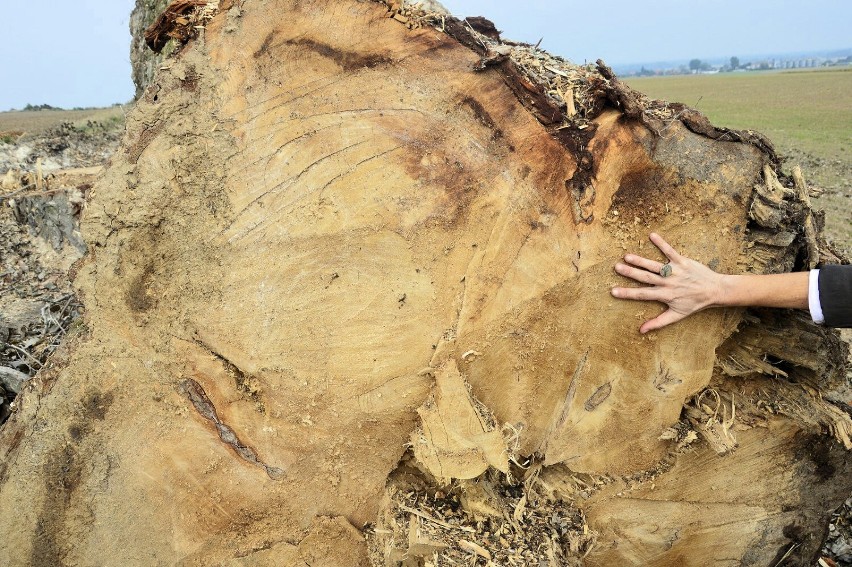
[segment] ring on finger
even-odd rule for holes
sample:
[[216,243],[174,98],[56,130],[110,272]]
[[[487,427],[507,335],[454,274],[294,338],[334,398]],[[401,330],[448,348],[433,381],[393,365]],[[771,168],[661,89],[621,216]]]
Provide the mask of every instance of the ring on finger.
[[658,274],[664,278],[669,277],[672,273],[672,267],[670,263],[665,263],[661,268]]

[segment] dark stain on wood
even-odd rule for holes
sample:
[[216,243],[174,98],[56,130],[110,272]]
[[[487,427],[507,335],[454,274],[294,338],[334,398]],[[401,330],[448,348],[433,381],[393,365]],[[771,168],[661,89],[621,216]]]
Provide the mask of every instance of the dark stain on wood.
[[648,213],[647,203],[654,202],[660,203],[660,196],[667,194],[672,195],[676,194],[676,189],[682,186],[687,180],[678,172],[667,168],[660,167],[650,160],[639,168],[627,171],[619,181],[619,186],[613,196],[611,206],[631,220],[635,217],[644,218]]
[[392,63],[391,59],[379,54],[366,54],[338,49],[324,43],[308,38],[300,38],[285,41],[285,45],[300,47],[316,53],[323,57],[330,59],[338,65],[345,71],[352,71],[363,68],[371,68]]
[[97,420],[102,421],[106,418],[106,413],[114,401],[114,395],[111,391],[105,394],[95,391],[88,394],[84,401],[85,413],[87,417],[91,417]]
[[808,463],[808,466],[817,480],[817,483],[824,483],[834,478],[837,471],[837,467],[835,462],[837,459],[837,452],[836,442],[830,437],[822,435],[811,435],[803,437],[797,448],[796,456],[804,462]]
[[36,525],[37,536],[30,555],[31,565],[66,565],[64,560],[74,543],[66,540],[64,533],[67,510],[71,509],[71,501],[83,481],[85,469],[75,446],[80,444],[92,430],[92,420],[104,421],[108,410],[115,400],[112,391],[104,394],[98,391],[90,391],[83,400],[83,409],[79,420],[69,426],[67,432],[72,443],[67,443],[52,453],[43,466],[44,479],[47,497],[42,506]]
[[474,115],[478,121],[488,128],[493,132],[492,136],[494,140],[498,140],[504,136],[503,131],[499,128],[497,126],[492,117],[479,101],[472,97],[468,96],[462,99],[462,104],[472,110]]
[[153,266],[149,264],[141,273],[134,278],[126,294],[126,302],[132,311],[139,313],[146,312],[155,306],[156,302],[153,296],[148,292],[153,279]]
[[[772,144],[766,137],[756,132],[735,130],[715,127],[699,112],[680,104],[644,100],[641,95],[620,81],[609,67],[601,59],[596,63],[601,77],[592,79],[592,84],[583,118],[588,121],[598,117],[608,105],[621,111],[625,118],[639,121],[659,136],[660,128],[665,125],[645,110],[659,108],[674,111],[676,116],[690,131],[715,140],[741,142],[757,147],[777,167],[780,162]],[[540,85],[531,83],[510,58],[494,57],[480,62],[476,70],[498,69],[507,84],[525,108],[529,111],[545,126],[553,126],[549,133],[565,144],[566,138],[555,126],[561,125],[565,118],[559,103],[548,96]],[[477,30],[470,17],[465,21],[450,17],[444,21],[444,31],[461,44],[483,57],[488,57],[488,50],[473,31],[486,35],[493,33],[487,25]],[[587,190],[578,190],[579,183],[574,183],[574,193],[581,197]]]
[[164,124],[161,120],[152,125],[143,127],[142,131],[136,141],[127,147],[125,151],[128,157],[129,163],[136,164],[144,151],[163,129]]
[[547,126],[561,124],[565,118],[556,101],[547,96],[543,88],[529,81],[524,74],[510,58],[494,68],[499,70],[505,82],[525,108],[533,114],[542,125]]
[[72,445],[67,444],[50,455],[43,467],[46,498],[42,505],[35,528],[34,544],[30,553],[30,565],[65,565],[65,558],[70,549],[63,535],[66,513],[70,506],[71,500],[81,482],[83,471],[77,451]]
[[571,198],[575,222],[588,224],[594,220],[594,214],[588,211],[594,203],[596,192],[593,184],[597,173],[597,166],[593,155],[589,149],[589,145],[596,134],[597,128],[596,124],[590,124],[587,128],[581,129],[573,127],[559,129],[553,132],[554,137],[577,159],[577,169],[570,179],[565,180],[565,187]]
[[444,26],[445,32],[466,47],[479,54],[484,55],[486,51],[485,47],[480,43],[471,31],[467,24],[456,18],[450,17],[445,19]]
[[257,59],[267,53],[275,38],[276,32],[273,30],[266,36],[263,42],[259,48],[253,54],[253,58]]
[[200,77],[194,66],[189,66],[185,73],[184,78],[180,82],[181,87],[184,91],[191,92],[196,92],[198,89]]

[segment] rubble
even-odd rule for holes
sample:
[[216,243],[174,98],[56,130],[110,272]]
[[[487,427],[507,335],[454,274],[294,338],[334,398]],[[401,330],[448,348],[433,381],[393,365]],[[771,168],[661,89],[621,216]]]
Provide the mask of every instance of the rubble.
[[24,172],[35,172],[40,171],[45,174],[68,168],[82,168],[103,165],[118,147],[121,134],[118,119],[106,121],[89,121],[79,124],[65,121],[41,133],[31,134],[25,133],[10,143],[0,143],[0,177],[7,175],[10,170],[20,170]]
[[74,327],[83,311],[82,304],[73,291],[70,272],[73,264],[85,254],[86,247],[79,230],[80,215],[91,189],[104,164],[117,148],[119,133],[115,124],[89,121],[78,127],[66,121],[40,134],[22,134],[12,142],[0,145],[0,425],[4,422],[13,410],[14,400],[31,377],[41,369],[69,331]]

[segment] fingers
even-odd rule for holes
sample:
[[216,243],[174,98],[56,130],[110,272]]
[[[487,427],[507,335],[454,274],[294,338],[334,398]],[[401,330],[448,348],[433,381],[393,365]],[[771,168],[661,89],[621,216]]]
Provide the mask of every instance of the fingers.
[[656,301],[666,303],[666,291],[653,287],[640,287],[636,288],[630,287],[616,287],[611,289],[611,294],[618,299],[625,299],[647,301]]
[[[624,257],[624,263],[617,263],[614,270],[619,274],[652,287],[616,287],[611,289],[611,293],[615,298],[644,301],[654,301],[666,304],[669,308],[658,316],[643,323],[639,330],[643,334],[659,329],[683,319],[696,309],[683,309],[681,305],[676,311],[672,306],[675,296],[672,289],[677,286],[665,279],[659,274],[664,264],[638,255],[629,254]],[[691,261],[683,257],[657,233],[650,233],[650,240],[668,259],[678,269],[684,269]]]
[[671,245],[668,244],[659,234],[655,233],[650,233],[650,239],[670,261],[680,260],[680,256]]
[[655,274],[659,273],[663,265],[661,262],[656,261],[632,254],[629,254],[624,257],[625,262],[644,269]]
[[642,283],[654,285],[658,285],[662,283],[663,278],[659,275],[643,269],[638,269],[624,264],[618,263],[615,267],[616,272],[621,275]]
[[[664,264],[660,262],[632,254],[629,254],[624,256],[624,261],[630,264],[644,269],[657,275]],[[673,247],[666,242],[658,233],[650,233],[650,239],[670,261],[680,261],[682,258]]]
[[645,322],[640,328],[640,333],[644,334],[651,331],[656,330],[681,320],[687,316],[670,308],[658,316]]

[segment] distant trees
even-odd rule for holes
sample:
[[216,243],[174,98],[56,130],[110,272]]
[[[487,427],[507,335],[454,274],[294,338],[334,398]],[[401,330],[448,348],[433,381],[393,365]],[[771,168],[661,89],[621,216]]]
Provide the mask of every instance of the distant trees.
[[689,68],[691,72],[706,71],[712,69],[712,67],[709,62],[705,62],[699,59],[692,59],[689,63]]
[[738,69],[740,65],[740,61],[737,56],[732,56],[730,59],[730,66],[732,70]]
[[33,105],[28,103],[23,109],[25,111],[34,111],[49,110],[53,110],[57,109],[57,108],[47,104]]

